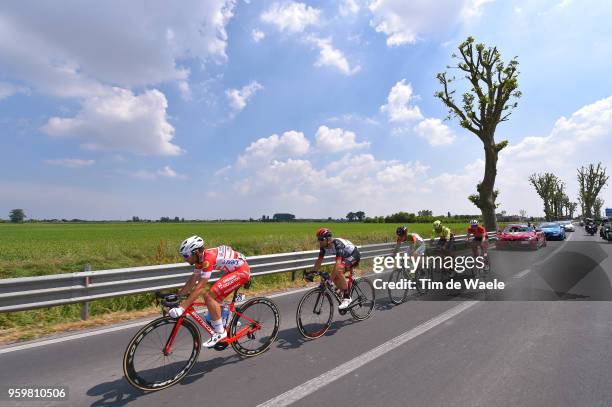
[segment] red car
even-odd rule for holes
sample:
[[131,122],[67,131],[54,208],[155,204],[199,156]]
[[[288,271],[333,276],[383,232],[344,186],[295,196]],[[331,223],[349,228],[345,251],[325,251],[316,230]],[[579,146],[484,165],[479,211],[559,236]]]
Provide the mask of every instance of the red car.
[[527,248],[532,250],[536,250],[540,247],[546,246],[546,239],[543,231],[534,229],[535,228],[520,224],[514,224],[512,225],[508,225],[503,231],[498,233],[497,236],[496,247],[501,248]]

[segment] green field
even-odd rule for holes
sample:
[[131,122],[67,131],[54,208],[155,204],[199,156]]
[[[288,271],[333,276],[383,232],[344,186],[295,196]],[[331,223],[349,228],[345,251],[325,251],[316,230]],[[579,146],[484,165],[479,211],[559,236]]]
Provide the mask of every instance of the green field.
[[[227,243],[247,256],[254,255],[317,249],[318,245],[314,235],[319,226],[328,226],[336,236],[346,238],[358,244],[394,241],[396,224],[335,223],[284,223],[208,222],[203,223],[105,223],[55,224],[30,223],[20,224],[0,224],[0,278],[20,277],[82,271],[86,264],[90,264],[93,270],[181,262],[182,258],[177,254],[177,247],[185,237],[195,234],[203,236],[209,246]],[[80,304],[75,304],[36,310],[0,314],[0,342],[28,339],[67,328],[61,327],[72,324],[78,324],[80,319]],[[117,312],[131,315],[136,311],[151,309],[154,300],[151,294],[136,295],[90,302],[90,314],[93,319],[106,323],[116,321]],[[254,278],[252,293],[283,289],[304,285],[302,281],[291,281],[291,272]],[[426,238],[430,236],[431,228],[430,224],[412,224],[408,228]],[[448,224],[456,233],[462,234],[466,224]]]
[[[314,233],[319,226],[327,226],[333,231],[335,236],[347,238],[357,244],[390,241],[394,239],[396,224],[335,223],[324,225],[317,223],[287,223],[209,222],[205,223],[102,223],[56,224],[27,223],[23,224],[0,224],[0,278],[31,276],[82,271],[86,264],[90,264],[93,270],[181,262],[177,247],[183,239],[190,235],[197,234],[204,237],[208,246],[223,244],[230,245],[247,256],[253,255],[318,249]],[[412,224],[408,229],[428,238],[431,230],[429,224]],[[449,224],[454,231],[463,233],[466,224]]]

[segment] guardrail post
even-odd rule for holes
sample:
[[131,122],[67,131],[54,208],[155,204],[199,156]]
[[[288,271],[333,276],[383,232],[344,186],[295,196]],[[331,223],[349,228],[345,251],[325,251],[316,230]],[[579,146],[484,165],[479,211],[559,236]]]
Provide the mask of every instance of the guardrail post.
[[291,276],[291,281],[295,281],[296,279],[296,271],[292,271]]
[[[81,310],[81,319],[83,320],[87,320],[89,315],[89,303],[85,301],[82,305]],[[84,286],[87,287],[89,286],[91,280],[90,276],[88,276],[84,278]],[[87,272],[91,271],[91,267],[88,263],[83,270]]]

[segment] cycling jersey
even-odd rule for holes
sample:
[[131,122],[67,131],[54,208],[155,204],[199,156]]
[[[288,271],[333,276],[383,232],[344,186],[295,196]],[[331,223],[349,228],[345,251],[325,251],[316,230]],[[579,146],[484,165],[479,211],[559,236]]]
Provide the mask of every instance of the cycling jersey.
[[442,226],[439,230],[433,229],[432,234],[432,240],[438,238],[438,237],[442,240],[449,240],[451,237],[451,231],[448,227]]
[[334,254],[337,258],[339,257],[344,259],[352,256],[357,249],[355,245],[351,242],[345,239],[337,238],[332,240],[331,247],[321,247],[319,254],[320,259],[326,255]]
[[470,235],[470,234],[474,235],[475,240],[481,240],[484,238],[488,238],[488,234],[486,230],[483,226],[477,224],[476,228],[474,228],[470,226],[467,228],[467,234]]
[[201,278],[210,278],[213,271],[218,270],[225,274],[240,270],[249,269],[245,257],[240,253],[233,250],[230,246],[220,246],[210,249],[206,249],[202,257],[202,262],[195,265],[194,273],[199,273]]
[[425,242],[423,238],[419,234],[415,233],[406,233],[406,234],[397,238],[396,248],[395,251],[399,250],[401,243],[406,242],[409,238],[412,242],[412,254],[424,255],[425,251]]

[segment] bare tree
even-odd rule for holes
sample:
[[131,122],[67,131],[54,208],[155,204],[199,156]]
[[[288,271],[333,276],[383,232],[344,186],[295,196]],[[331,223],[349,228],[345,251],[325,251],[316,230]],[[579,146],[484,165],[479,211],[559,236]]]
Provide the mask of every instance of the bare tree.
[[578,170],[579,194],[579,199],[583,207],[583,215],[589,218],[593,216],[596,202],[601,191],[607,184],[609,178],[606,174],[606,169],[600,162],[597,165],[591,164],[587,167],[582,167]]
[[438,74],[437,78],[442,86],[442,90],[434,94],[450,109],[448,118],[457,117],[461,126],[474,134],[482,141],[485,153],[485,170],[483,179],[477,186],[477,193],[468,197],[482,212],[485,225],[488,230],[497,230],[495,211],[497,205],[496,200],[498,193],[495,189],[495,182],[497,171],[498,154],[509,143],[505,140],[500,142],[495,142],[495,132],[499,123],[507,121],[512,111],[517,105],[516,99],[522,95],[518,88],[518,61],[516,56],[506,64],[501,60],[501,56],[496,47],[486,47],[483,43],[475,44],[473,37],[469,37],[458,46],[459,53],[451,56],[457,60],[457,65],[446,67],[460,70],[469,83],[470,90],[462,94],[462,106],[458,105],[454,97],[456,90],[450,90],[449,85],[457,79],[450,77],[444,72]]

